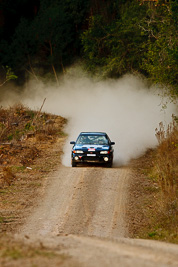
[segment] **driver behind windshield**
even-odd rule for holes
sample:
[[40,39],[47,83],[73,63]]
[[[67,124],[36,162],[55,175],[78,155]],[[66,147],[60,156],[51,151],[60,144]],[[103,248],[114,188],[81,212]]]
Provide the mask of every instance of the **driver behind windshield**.
[[77,144],[91,144],[95,145],[93,144],[107,145],[108,143],[108,141],[106,137],[104,136],[97,136],[97,135],[95,136],[91,135],[93,136],[88,136],[84,135],[86,136],[80,136],[77,141]]

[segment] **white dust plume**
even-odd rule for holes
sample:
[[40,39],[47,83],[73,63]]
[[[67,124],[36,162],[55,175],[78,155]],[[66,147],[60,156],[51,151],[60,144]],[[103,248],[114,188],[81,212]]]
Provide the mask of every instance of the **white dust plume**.
[[110,79],[102,81],[95,80],[86,76],[78,70],[70,71],[62,78],[59,86],[47,85],[41,82],[36,82],[32,81],[28,83],[27,87],[20,96],[16,93],[9,93],[3,100],[3,105],[12,104],[19,101],[31,108],[39,109],[46,96],[46,100],[43,111],[60,115],[68,118],[68,123],[65,130],[68,135],[64,149],[63,164],[70,167],[70,158],[71,148],[70,141],[75,141],[78,135],[82,131],[97,131],[106,132],[109,136],[111,140],[115,142],[114,162],[115,166],[126,164],[132,158],[136,158],[145,152],[148,148],[152,148],[157,145],[157,141],[155,137],[155,128],[159,127],[159,122],[162,121],[167,125],[171,120],[171,116],[176,112],[174,104],[169,103],[166,109],[162,111],[161,99],[156,88],[148,88],[141,79],[132,75],[127,75],[119,79]]

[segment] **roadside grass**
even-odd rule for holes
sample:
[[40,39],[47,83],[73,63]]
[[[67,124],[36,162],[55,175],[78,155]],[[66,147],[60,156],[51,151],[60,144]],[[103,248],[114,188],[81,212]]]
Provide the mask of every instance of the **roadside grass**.
[[14,106],[7,109],[0,108],[0,165],[3,167],[0,171],[0,187],[6,185],[10,186],[17,178],[17,174],[21,172],[27,172],[26,168],[31,167],[29,166],[33,165],[34,160],[42,156],[41,154],[50,144],[54,144],[58,138],[62,138],[67,135],[63,132],[63,127],[67,120],[59,116],[54,115],[41,112],[41,107],[39,111],[34,111],[20,104]]
[[[66,134],[64,133],[63,128],[66,123],[66,119],[60,116],[46,113],[40,111],[33,111],[24,106],[19,104],[8,108],[7,109],[0,107],[0,191],[0,233],[7,233],[15,231],[24,221],[24,214],[28,213],[35,202],[35,198],[41,193],[46,176],[49,172],[57,168],[61,161],[62,149]],[[9,219],[14,216],[13,220]]]
[[17,245],[12,246],[8,246],[7,248],[2,251],[1,257],[4,258],[18,259],[23,258],[30,258],[38,256],[50,258],[56,257],[60,256],[55,253],[51,251],[42,250],[38,249],[32,249],[31,247],[27,249],[25,249],[17,244]]
[[12,172],[15,173],[24,173],[26,171],[26,167],[24,166],[20,166],[12,165],[11,168]]
[[64,136],[65,134],[63,131],[61,126],[67,122],[63,117],[63,121],[59,124],[55,123],[58,121],[58,116],[53,115],[41,112],[41,108],[39,111],[33,111],[26,107],[20,104],[14,106],[7,109],[0,107],[0,143],[7,143],[13,141],[14,144],[17,141],[22,141],[26,139],[36,136],[40,142],[40,138],[45,139],[45,137],[55,136],[57,137],[59,135]]
[[163,198],[166,198],[167,200],[168,201],[176,198],[176,192],[178,188],[177,185],[178,179],[177,181],[178,175],[177,177],[178,169],[178,134],[177,121],[175,117],[172,118],[172,124],[171,122],[168,126],[166,130],[162,122],[161,124],[160,122],[159,129],[156,129],[156,136],[158,140],[159,145],[157,151],[157,155],[156,160],[154,166],[153,175],[155,175],[157,180],[158,180],[162,193]]
[[82,265],[78,261],[74,260],[71,256],[61,251],[66,248],[61,244],[55,245],[48,245],[41,241],[37,241],[35,244],[28,239],[24,240],[19,240],[15,239],[12,235],[0,235],[0,267],[8,267],[6,266],[14,267],[20,266],[27,267],[32,266],[30,267],[44,266],[42,267],[56,266],[67,267],[65,266],[75,267],[79,267]]
[[28,184],[28,187],[38,187],[42,186],[42,184],[38,182],[32,182]]
[[155,150],[151,151],[146,155],[139,159],[136,164],[140,164],[139,168],[135,168],[136,176],[136,185],[132,186],[136,192],[137,200],[131,192],[133,202],[135,206],[135,214],[140,213],[139,215],[131,215],[136,222],[136,224],[132,230],[132,237],[164,241],[174,243],[178,243],[178,166],[178,136],[177,121],[175,117],[173,117],[172,121],[166,128],[161,122],[156,132],[156,136],[158,140],[158,146]]
[[3,263],[5,259],[9,261],[12,261],[12,267],[14,261],[17,262],[20,260],[25,259],[26,261],[33,258],[33,259],[37,258],[42,259],[46,258],[48,260],[50,265],[50,260],[54,259],[59,259],[60,264],[69,258],[68,256],[61,253],[60,252],[60,247],[57,252],[47,248],[41,243],[39,243],[35,245],[25,244],[24,242],[20,241],[16,241],[13,237],[9,236],[0,236],[0,263],[4,264]]
[[159,199],[158,197],[156,211],[157,209],[157,215],[153,216],[154,234],[155,239],[159,239],[168,241],[178,243],[178,175],[178,135],[177,120],[173,115],[172,121],[167,127],[166,129],[162,122],[161,124],[160,122],[159,129],[156,129],[156,136],[158,140],[159,145],[157,151],[156,158],[154,162],[154,166],[151,171],[151,175],[156,178],[155,179],[158,183],[160,190]]

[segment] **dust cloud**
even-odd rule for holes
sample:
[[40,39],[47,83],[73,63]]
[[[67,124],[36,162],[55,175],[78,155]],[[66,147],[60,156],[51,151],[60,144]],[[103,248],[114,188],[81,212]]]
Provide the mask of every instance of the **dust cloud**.
[[147,88],[144,81],[140,78],[130,75],[126,75],[119,79],[98,80],[91,78],[77,68],[69,70],[66,75],[60,77],[60,84],[58,87],[37,81],[30,81],[26,86],[25,90],[21,94],[12,92],[6,93],[1,103],[5,106],[14,104],[19,101],[31,108],[39,109],[46,96],[46,100],[43,111],[63,116],[69,120],[65,130],[68,136],[64,149],[63,164],[70,167],[70,154],[71,148],[70,141],[75,141],[78,135],[82,131],[96,131],[107,132],[111,140],[115,141],[114,164],[116,166],[124,165],[132,158],[136,158],[145,152],[148,148],[152,148],[157,145],[157,141],[155,137],[155,128],[159,127],[159,122],[162,121],[167,125],[171,120],[171,115],[176,113],[174,104],[169,103],[166,109],[162,111],[162,100],[156,88]]

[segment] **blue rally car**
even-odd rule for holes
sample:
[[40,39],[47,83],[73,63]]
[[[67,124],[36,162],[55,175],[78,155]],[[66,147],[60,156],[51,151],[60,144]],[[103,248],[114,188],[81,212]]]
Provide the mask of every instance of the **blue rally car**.
[[106,165],[108,167],[112,167],[113,159],[113,155],[114,151],[112,146],[116,143],[111,141],[107,134],[102,132],[81,132],[78,137],[76,141],[77,142],[72,141],[69,143],[74,145],[73,146],[71,156],[71,161],[72,167],[76,167],[78,163],[102,163]]

